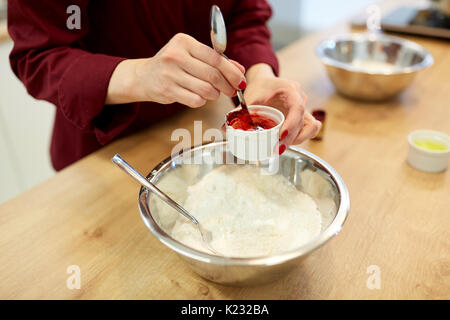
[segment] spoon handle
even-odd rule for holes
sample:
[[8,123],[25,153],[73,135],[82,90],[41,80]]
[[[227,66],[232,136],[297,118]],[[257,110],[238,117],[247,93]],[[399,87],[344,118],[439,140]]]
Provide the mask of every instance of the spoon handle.
[[199,224],[196,218],[191,215],[187,211],[171,198],[159,189],[152,183],[143,176],[135,169],[129,164],[118,154],[117,154],[112,158],[112,162],[116,164],[116,165],[146,188],[157,196],[169,205],[191,221],[198,226]]
[[247,105],[244,98],[243,92],[241,90],[237,90],[237,95],[242,108],[246,110],[248,110]]
[[[245,100],[244,95],[242,91],[243,90],[237,90],[237,95],[242,108],[246,110],[248,110],[246,101]],[[231,60],[223,53],[216,51],[220,54],[225,58],[228,60]]]

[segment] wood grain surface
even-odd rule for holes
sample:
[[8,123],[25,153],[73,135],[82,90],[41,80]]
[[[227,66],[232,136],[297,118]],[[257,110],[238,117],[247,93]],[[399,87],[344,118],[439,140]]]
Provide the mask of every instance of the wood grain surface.
[[[178,127],[193,130],[193,120],[203,120],[203,129],[221,126],[225,111],[232,107],[226,97],[203,108],[188,111],[139,133],[115,142],[60,172],[53,178],[5,203],[0,206],[0,299],[26,298],[90,299],[354,299],[390,298],[395,299],[450,299],[450,171],[434,174],[417,171],[406,164],[407,134],[414,129],[433,129],[450,133],[450,42],[427,38],[406,37],[420,43],[433,55],[435,62],[432,67],[419,73],[412,85],[398,97],[388,102],[372,104],[348,100],[336,93],[314,51],[319,41],[334,33],[346,31],[346,23],[336,27],[303,39],[278,52],[282,76],[299,81],[309,97],[308,109],[321,108],[328,112],[323,141],[304,142],[303,147],[327,161],[341,174],[349,189],[351,201],[351,211],[342,231],[338,236],[314,253],[285,278],[264,286],[245,288],[228,287],[209,282],[194,274],[175,254],[156,239],[143,224],[137,210],[138,186],[110,162],[111,157],[117,152],[145,174],[170,154],[172,148],[177,142],[171,140],[171,132]],[[66,285],[69,265],[78,265],[81,271],[81,289],[69,290]],[[367,288],[368,266],[377,265],[381,273],[381,288],[372,290]]]

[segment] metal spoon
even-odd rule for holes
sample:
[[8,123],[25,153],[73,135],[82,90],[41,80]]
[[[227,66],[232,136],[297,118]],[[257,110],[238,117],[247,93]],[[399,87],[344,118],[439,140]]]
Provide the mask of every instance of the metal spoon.
[[[224,53],[226,49],[227,43],[227,34],[224,19],[219,7],[216,5],[212,5],[210,13],[211,38],[212,45],[216,52],[220,54],[228,60],[228,57]],[[248,116],[250,123],[253,124],[244,97],[242,90],[237,90],[237,95],[241,105],[242,109],[244,109]]]
[[176,210],[181,214],[192,222],[198,229],[201,235],[204,242],[207,246],[210,251],[216,254],[218,254],[216,250],[211,246],[212,237],[211,232],[203,228],[197,219],[193,216],[186,210],[180,205],[150,182],[135,169],[129,164],[117,153],[112,159],[113,164],[114,163],[130,176],[136,180],[143,186],[156,195],[162,200]]

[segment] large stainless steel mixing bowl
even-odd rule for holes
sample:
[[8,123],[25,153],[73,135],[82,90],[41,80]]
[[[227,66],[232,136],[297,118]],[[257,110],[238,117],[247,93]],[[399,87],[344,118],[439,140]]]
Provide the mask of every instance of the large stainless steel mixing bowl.
[[367,33],[365,34],[348,34],[340,36],[321,42],[316,49],[317,54],[326,67],[329,77],[339,92],[346,96],[363,100],[374,101],[387,100],[400,92],[409,85],[419,70],[432,65],[434,59],[423,47],[413,42],[401,38],[378,34]]
[[[348,190],[339,174],[327,163],[318,157],[300,148],[290,147],[279,159],[277,173],[285,176],[300,190],[304,191],[314,198],[323,217],[324,223],[321,234],[310,242],[296,249],[268,256],[249,258],[239,258],[216,256],[205,253],[189,247],[171,237],[170,232],[170,226],[179,215],[170,215],[165,209],[170,207],[163,204],[159,205],[159,198],[155,197],[144,188],[140,189],[138,203],[143,221],[153,234],[165,245],[179,254],[190,266],[193,270],[203,277],[218,283],[242,286],[260,284],[272,281],[284,275],[297,266],[306,256],[326,243],[340,231],[349,211],[350,205]],[[193,148],[177,156],[168,158],[155,167],[147,177],[152,182],[169,194],[177,201],[183,204],[184,199],[180,192],[197,181],[204,175],[214,168],[226,163],[238,161],[227,150],[227,141],[211,143]],[[185,164],[187,160],[195,164]]]

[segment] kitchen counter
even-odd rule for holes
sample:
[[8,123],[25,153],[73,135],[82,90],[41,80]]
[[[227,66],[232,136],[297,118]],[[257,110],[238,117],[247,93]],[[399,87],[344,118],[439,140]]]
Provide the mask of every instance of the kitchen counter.
[[[336,93],[314,51],[319,41],[333,34],[346,31],[346,24],[304,38],[278,52],[282,76],[299,81],[309,97],[307,107],[326,109],[327,121],[323,141],[308,141],[301,146],[330,163],[341,175],[349,188],[351,203],[349,216],[340,234],[310,256],[290,274],[277,282],[263,286],[248,288],[227,287],[209,282],[196,275],[170,250],[157,240],[147,229],[141,219],[137,207],[138,185],[111,163],[110,158],[118,152],[140,171],[147,173],[158,163],[169,155],[177,141],[170,141],[172,131],[177,128],[193,129],[193,120],[203,120],[203,129],[220,126],[225,112],[232,107],[226,97],[203,108],[188,111],[132,136],[118,140],[60,172],[53,178],[7,202],[0,206],[0,298],[77,299],[261,299],[364,299],[383,298],[406,299],[450,298],[450,171],[434,174],[417,171],[405,162],[408,146],[406,138],[410,131],[424,127],[450,133],[449,81],[450,67],[450,42],[430,38],[406,37],[426,47],[436,60],[432,67],[419,73],[411,86],[397,98],[385,103],[364,103],[346,99]],[[66,285],[68,266],[79,266],[81,273],[81,288],[70,290]],[[367,282],[374,277],[373,270],[380,271],[380,289],[368,289]]]

